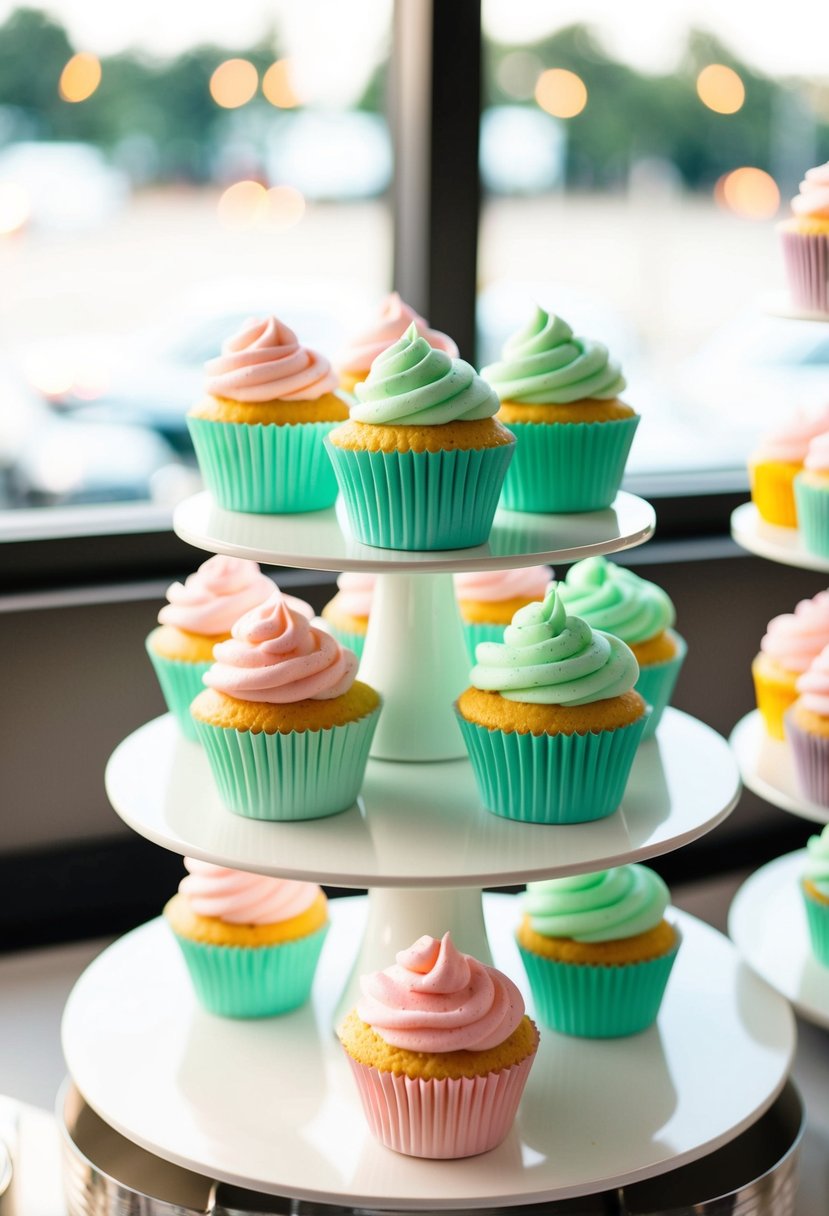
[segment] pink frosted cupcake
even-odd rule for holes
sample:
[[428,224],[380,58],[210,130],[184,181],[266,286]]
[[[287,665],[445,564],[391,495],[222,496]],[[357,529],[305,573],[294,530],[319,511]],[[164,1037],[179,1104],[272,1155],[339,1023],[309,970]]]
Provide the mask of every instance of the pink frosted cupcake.
[[553,574],[551,567],[540,565],[521,569],[456,573],[454,579],[456,596],[463,623],[465,639],[471,662],[476,662],[475,649],[480,642],[499,642],[503,640],[504,627],[510,624],[515,613],[529,603],[543,600]]
[[785,426],[761,439],[758,448],[750,458],[748,463],[752,498],[761,517],[770,524],[792,528],[797,526],[797,514],[794,493],[794,478],[803,468],[811,441],[817,436],[829,430],[829,405],[813,418],[798,412]]
[[778,225],[783,247],[784,262],[792,303],[796,308],[829,314],[829,162],[808,170],[799,188],[799,193],[791,202],[792,217]]
[[375,575],[361,572],[341,573],[337,579],[338,593],[323,607],[321,615],[332,635],[344,646],[354,651],[358,658],[362,657],[375,583]]
[[431,347],[444,351],[452,358],[457,358],[459,353],[456,344],[449,336],[439,331],[429,328],[428,323],[403,301],[397,293],[393,291],[383,302],[377,322],[371,328],[354,338],[340,360],[339,371],[341,389],[352,393],[356,384],[365,381],[368,376],[372,363],[376,357],[404,335],[411,324],[415,325],[418,335],[426,339]]
[[514,983],[504,974],[456,950],[447,932],[441,941],[426,935],[397,955],[397,964],[360,980],[363,996],[338,1031],[359,1090],[365,1114],[373,1135],[387,1147],[410,1156],[433,1158],[458,1158],[484,1153],[501,1143],[511,1127],[539,1042],[537,1028],[525,1013],[523,998]]
[[825,646],[829,644],[829,589],[817,594],[813,599],[800,601],[793,612],[779,615],[769,621],[760,649],[752,664],[752,671],[758,708],[763,718],[767,732],[774,738],[782,740],[784,736],[783,715],[797,698],[796,682]]
[[785,731],[792,750],[795,772],[801,792],[806,799],[825,807],[829,807],[829,645],[818,655],[808,669],[797,681],[798,700],[785,714]]
[[829,433],[824,433],[814,438],[810,443],[803,470],[797,474],[794,480],[794,489],[798,521],[803,544],[807,551],[820,557],[829,559]]

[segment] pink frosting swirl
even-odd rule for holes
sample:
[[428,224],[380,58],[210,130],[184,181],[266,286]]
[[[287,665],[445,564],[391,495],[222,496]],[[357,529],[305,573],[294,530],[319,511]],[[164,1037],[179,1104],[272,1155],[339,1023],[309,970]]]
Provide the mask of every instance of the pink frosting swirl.
[[829,431],[829,404],[816,417],[810,417],[799,411],[785,426],[760,439],[757,453],[752,458],[754,462],[761,460],[772,460],[802,464],[806,457],[811,441],[816,437]]
[[798,678],[796,685],[803,707],[823,716],[829,717],[829,644],[818,654],[805,673]]
[[503,1043],[518,1026],[524,1014],[524,1001],[516,986],[506,975],[456,950],[447,931],[441,942],[427,935],[396,955],[397,964],[361,979],[362,998],[357,1003],[357,1014],[388,1044],[409,1050],[439,1053],[461,1050],[485,1050]]
[[354,617],[369,618],[376,576],[368,573],[355,572],[340,574],[337,579],[338,592],[336,597],[338,607],[346,614]]
[[264,318],[252,318],[246,321],[242,329],[223,343],[221,355],[206,363],[206,390],[213,396],[246,403],[257,403],[275,400],[314,400],[337,389],[338,382],[327,359],[315,352],[300,345],[293,331],[273,316]]
[[260,875],[228,868],[185,856],[184,863],[189,873],[180,883],[179,890],[197,915],[219,919],[229,924],[263,925],[280,923],[300,915],[313,905],[321,889],[316,884]]
[[521,569],[499,570],[480,572],[464,572],[453,575],[457,599],[484,602],[499,602],[523,597],[531,601],[544,599],[547,587],[553,576],[552,568],[545,564]]
[[339,366],[342,371],[356,373],[367,372],[378,355],[403,336],[411,324],[415,324],[417,331],[433,348],[444,351],[452,358],[457,358],[459,353],[456,344],[449,336],[439,331],[429,328],[428,323],[401,299],[398,293],[394,292],[387,296],[381,308],[378,321],[372,328],[355,338],[341,359]]
[[791,202],[792,211],[797,216],[805,216],[817,218],[829,218],[829,161],[819,166],[807,170],[804,179],[799,186],[799,193]]
[[806,470],[824,473],[829,470],[829,433],[824,433],[816,436],[810,443],[804,463]]
[[[228,633],[240,617],[273,594],[275,583],[252,561],[217,554],[206,561],[182,583],[175,582],[166,591],[168,602],[159,612],[158,619],[161,624],[174,626],[184,631],[205,636],[217,636]],[[313,609],[301,599],[285,597],[290,606],[309,620],[313,617]]]
[[761,642],[761,651],[791,672],[805,672],[816,657],[829,642],[829,589],[818,593],[813,599],[800,601],[793,612],[779,615],[769,621],[766,633]]
[[230,638],[214,647],[215,662],[203,678],[206,685],[239,700],[272,704],[289,704],[308,699],[325,700],[340,696],[352,687],[358,666],[357,655],[342,646],[330,635],[309,623],[305,617],[290,607],[278,588],[268,600],[248,612],[233,625]]

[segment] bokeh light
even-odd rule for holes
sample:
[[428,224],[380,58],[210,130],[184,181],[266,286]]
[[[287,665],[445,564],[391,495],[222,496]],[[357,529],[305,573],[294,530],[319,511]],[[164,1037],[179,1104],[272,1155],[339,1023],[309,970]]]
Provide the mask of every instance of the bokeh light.
[[301,99],[295,88],[291,63],[286,59],[280,59],[273,63],[266,72],[262,81],[262,90],[266,100],[276,107],[283,108],[293,108],[301,104]]
[[30,217],[31,207],[28,193],[22,185],[14,182],[0,182],[0,235],[10,235],[20,230],[26,223]]
[[535,86],[535,98],[539,106],[548,113],[557,118],[568,119],[574,117],[583,111],[587,103],[588,97],[587,89],[582,79],[576,74],[568,70],[555,68],[546,70],[539,76]]
[[267,191],[261,183],[253,180],[242,180],[228,187],[220,197],[218,205],[218,215],[221,223],[230,228],[249,228],[254,226],[265,217],[268,207]]
[[80,52],[71,57],[62,70],[59,82],[59,95],[65,101],[72,103],[79,103],[89,98],[97,89],[101,81],[102,71],[100,62],[95,55],[85,52]]
[[282,185],[273,187],[267,191],[267,212],[264,225],[271,231],[284,231],[296,225],[303,217],[305,210],[305,198],[299,190],[289,185]]
[[255,94],[258,86],[258,73],[256,68],[249,60],[237,58],[224,61],[216,68],[210,79],[210,92],[213,99],[219,106],[230,109],[242,106],[251,100]]
[[507,96],[517,101],[527,101],[533,96],[535,85],[542,70],[542,63],[537,55],[528,50],[517,50],[506,53],[500,61],[496,70],[496,78],[499,86]]
[[754,167],[745,166],[736,169],[720,178],[715,187],[714,193],[716,201],[725,208],[744,218],[760,220],[767,220],[775,215],[780,205],[780,191],[774,179],[764,170]]
[[722,64],[710,64],[699,73],[696,84],[697,93],[703,104],[716,113],[725,114],[733,114],[740,110],[745,100],[745,88],[741,77],[731,68]]

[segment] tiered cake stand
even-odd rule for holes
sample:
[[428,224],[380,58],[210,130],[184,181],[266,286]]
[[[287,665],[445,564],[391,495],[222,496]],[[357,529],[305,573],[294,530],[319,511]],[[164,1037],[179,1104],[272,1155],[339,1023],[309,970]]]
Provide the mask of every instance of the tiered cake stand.
[[419,935],[450,930],[460,948],[493,960],[527,990],[513,935],[517,917],[515,898],[481,891],[534,878],[587,871],[672,850],[710,830],[731,811],[740,789],[736,766],[724,739],[686,715],[669,709],[654,740],[641,745],[622,807],[607,820],[570,827],[540,827],[501,820],[481,807],[451,707],[469,676],[451,578],[452,571],[566,562],[643,543],[653,531],[654,513],[644,501],[621,493],[610,511],[571,517],[497,513],[489,545],[457,552],[405,553],[358,546],[335,510],[306,516],[254,517],[219,511],[205,494],[184,502],[174,517],[177,533],[200,548],[282,565],[331,570],[362,569],[379,574],[360,676],[382,691],[384,705],[359,804],[337,817],[303,823],[261,823],[234,816],[219,803],[200,747],[181,738],[169,716],[148,723],[120,744],[107,768],[107,789],[115,809],[133,829],[169,849],[244,869],[369,889],[369,896],[336,900],[310,1006],[282,1018],[246,1023],[212,1017],[198,1008],[175,943],[161,920],[143,926],[107,949],[80,979],[67,1005],[62,1032],[71,1077],[96,1114],[136,1144],[202,1174],[258,1191],[353,1207],[475,1209],[593,1194],[673,1169],[727,1143],[758,1118],[784,1087],[795,1044],[790,1006],[742,964],[728,940],[692,917],[672,912],[684,938],[657,1025],[632,1039],[593,1041],[568,1038],[542,1028],[542,1040],[514,1129],[499,1148],[479,1158],[441,1163],[400,1157],[371,1140],[332,1024],[355,997],[355,974],[384,965]]

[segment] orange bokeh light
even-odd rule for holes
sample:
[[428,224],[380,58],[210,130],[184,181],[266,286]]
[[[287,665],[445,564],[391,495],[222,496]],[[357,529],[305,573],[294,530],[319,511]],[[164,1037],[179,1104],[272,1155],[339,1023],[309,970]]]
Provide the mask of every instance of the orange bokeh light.
[[250,101],[256,93],[259,78],[256,67],[248,60],[236,58],[224,61],[214,71],[210,80],[210,92],[213,99],[219,106],[230,109],[239,107]]
[[267,212],[268,206],[267,191],[261,183],[251,180],[242,180],[228,187],[219,198],[218,213],[221,223],[230,228],[248,228],[254,226],[262,220]]
[[535,89],[535,98],[539,106],[554,117],[566,119],[574,117],[583,111],[587,103],[588,93],[585,84],[578,75],[568,70],[555,68],[543,71],[536,82]]
[[720,64],[710,64],[699,73],[696,84],[697,93],[703,104],[716,113],[725,114],[735,114],[743,105],[745,98],[745,87],[738,73],[728,66]]
[[76,54],[67,62],[62,71],[59,82],[59,95],[65,101],[72,103],[79,103],[89,98],[97,89],[101,81],[102,73],[100,62],[96,56],[90,53],[81,52]]
[[262,82],[262,90],[266,100],[276,107],[283,108],[293,108],[301,104],[301,100],[294,86],[292,68],[289,60],[282,59],[274,62],[264,75]]
[[766,220],[775,215],[780,205],[780,191],[774,179],[762,169],[747,166],[738,168],[720,178],[715,187],[715,199],[722,206],[744,218]]
[[305,210],[305,199],[301,192],[294,187],[289,185],[274,186],[267,191],[267,213],[265,224],[268,229],[274,231],[284,231],[296,225],[303,217]]

